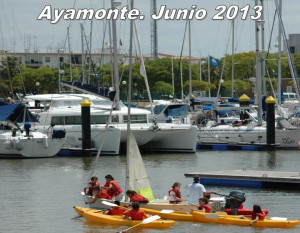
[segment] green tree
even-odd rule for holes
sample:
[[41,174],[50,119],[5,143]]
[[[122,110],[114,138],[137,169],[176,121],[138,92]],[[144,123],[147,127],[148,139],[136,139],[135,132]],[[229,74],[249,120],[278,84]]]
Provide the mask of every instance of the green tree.
[[173,89],[172,85],[163,81],[159,81],[157,82],[156,82],[153,89],[158,92],[161,93],[165,94],[170,95],[173,93]]

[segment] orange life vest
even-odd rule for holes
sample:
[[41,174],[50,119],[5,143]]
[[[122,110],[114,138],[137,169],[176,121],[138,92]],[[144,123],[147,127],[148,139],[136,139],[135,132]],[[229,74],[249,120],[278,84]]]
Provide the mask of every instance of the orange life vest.
[[[181,191],[180,190],[172,189],[174,188],[170,189],[168,193],[169,195],[170,196],[171,196],[170,193],[173,192],[174,192],[176,197],[179,198],[181,198]],[[175,201],[168,201],[171,203],[177,203],[182,201],[177,201],[179,200]]]
[[112,196],[110,196],[107,190],[103,189],[99,192],[101,193],[98,193],[97,197],[98,195],[98,198],[108,199],[112,199]]
[[199,206],[198,208],[199,210],[203,210],[204,207],[205,209],[205,213],[210,213],[211,209],[211,207],[207,205],[203,205],[205,206]]
[[256,218],[257,215],[259,218],[259,220],[264,220],[265,218],[265,213],[252,213],[252,220],[255,220]]
[[100,187],[100,183],[99,182],[95,182],[97,183],[90,181],[92,182],[87,183],[91,185],[91,187],[89,187],[87,194],[90,195],[92,195],[94,185],[95,186],[96,186]]
[[122,215],[125,211],[125,209],[120,207],[111,207],[110,210],[105,214],[110,215]]
[[149,203],[149,200],[141,195],[137,193],[131,197],[130,198],[130,202],[138,202]]
[[127,212],[123,214],[126,216],[131,217],[132,220],[143,220],[144,218],[145,216],[146,218],[144,211],[140,209],[136,210],[132,209]]
[[113,188],[109,190],[109,194],[112,196],[117,196],[121,193],[123,192],[119,185],[116,181],[112,180],[114,181],[110,181],[110,182],[113,186]]

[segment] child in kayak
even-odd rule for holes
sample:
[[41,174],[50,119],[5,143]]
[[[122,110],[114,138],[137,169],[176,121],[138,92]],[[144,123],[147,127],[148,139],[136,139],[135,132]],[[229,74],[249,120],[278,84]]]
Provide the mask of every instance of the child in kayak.
[[125,208],[121,207],[120,206],[120,201],[116,201],[113,203],[119,206],[113,207],[112,207],[108,210],[104,212],[104,214],[109,215],[123,215],[123,214],[126,210]]
[[144,210],[139,209],[140,207],[139,203],[137,202],[133,202],[132,205],[132,209],[130,209],[124,212],[123,218],[125,219],[134,220],[143,220],[143,219],[148,217],[149,216],[144,213]]
[[93,190],[93,194],[92,196],[94,197],[92,201],[85,201],[85,204],[94,203],[96,202],[98,198],[107,199],[112,199],[112,197],[108,194],[107,190],[102,187],[101,188],[97,186],[95,186]]
[[100,183],[98,182],[98,178],[95,176],[94,175],[91,179],[91,180],[88,184],[83,190],[84,191],[85,195],[89,195],[92,196],[93,192],[93,188],[96,186],[100,187]]
[[[253,205],[253,210],[251,218],[253,220],[250,222],[250,226],[254,223],[258,221],[259,220],[264,220],[265,218],[265,214],[261,209],[260,205]],[[243,219],[249,219],[244,216],[240,217]]]
[[198,210],[202,211],[200,212],[210,213],[211,209],[211,208],[208,204],[207,206],[208,202],[207,198],[200,198],[199,201],[199,205],[193,204],[191,204],[198,207]]
[[144,197],[141,195],[132,190],[128,190],[127,189],[126,194],[129,198],[131,203],[132,202],[137,202],[141,204],[145,204],[149,203],[149,200],[145,197]]
[[176,204],[182,202],[181,195],[180,186],[182,185],[178,182],[176,182],[172,185],[172,189],[170,189],[168,193],[169,195],[169,203],[172,204]]

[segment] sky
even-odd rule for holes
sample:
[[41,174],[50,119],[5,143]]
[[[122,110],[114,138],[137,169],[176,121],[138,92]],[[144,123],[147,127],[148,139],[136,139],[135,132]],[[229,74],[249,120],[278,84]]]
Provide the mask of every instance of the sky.
[[[86,34],[89,35],[90,31],[90,20],[83,21],[73,20],[74,21],[61,20],[56,24],[52,24],[46,20],[36,20],[46,5],[50,5],[54,8],[60,9],[79,8],[92,8],[96,10],[102,8],[109,8],[111,0],[5,0],[0,0],[0,50],[6,50],[18,52],[24,52],[24,48],[36,49],[40,52],[55,52],[58,48],[66,46],[67,27],[70,26],[71,48],[72,52],[81,52],[80,23],[83,23]],[[220,5],[230,6],[235,5],[242,8],[249,4],[251,8],[255,5],[254,0],[183,0],[157,0],[157,8],[160,9],[161,5],[166,5],[167,8],[176,9],[185,8],[190,9],[192,5],[196,5],[198,10],[200,8],[207,10],[207,15],[205,19],[201,20],[192,20],[191,25],[191,33],[192,55],[197,57],[210,55],[218,58],[224,56],[225,53],[231,53],[231,20],[226,19],[222,20],[212,20],[212,18],[217,12],[215,8]],[[180,55],[183,40],[184,30],[186,24],[186,20],[166,20],[162,19],[157,21],[158,29],[158,52],[175,55]],[[241,12],[235,20],[235,53],[251,51],[255,50],[255,28],[254,21],[250,19],[250,15],[253,15],[253,10],[250,10],[246,20],[241,20]],[[144,54],[149,54],[151,49],[150,16],[150,0],[135,0],[135,7],[145,16],[145,20],[137,20],[137,25],[142,49]],[[300,29],[299,25],[300,19],[300,0],[283,1],[283,20],[287,34],[296,33],[300,33]],[[271,30],[275,9],[274,0],[264,0],[265,20],[265,43],[267,48],[269,43]],[[104,22],[103,20],[93,20],[92,52],[99,51],[102,46]],[[129,35],[129,20],[117,20],[117,26],[118,42],[121,37],[123,44],[121,48],[124,53],[128,53]],[[278,21],[276,20],[274,31],[272,37],[271,52],[276,52],[277,37],[278,31]],[[188,40],[186,39],[183,52],[184,55],[188,55]],[[127,5],[127,0],[120,0],[122,6]],[[108,36],[106,33],[104,41],[108,41]],[[68,46],[64,49],[68,52]]]

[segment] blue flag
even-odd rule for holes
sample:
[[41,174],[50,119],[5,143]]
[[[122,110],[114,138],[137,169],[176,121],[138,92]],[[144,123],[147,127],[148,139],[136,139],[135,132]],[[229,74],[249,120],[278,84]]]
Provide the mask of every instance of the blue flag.
[[209,61],[210,65],[218,67],[220,66],[220,59],[215,58],[211,56],[209,56]]

